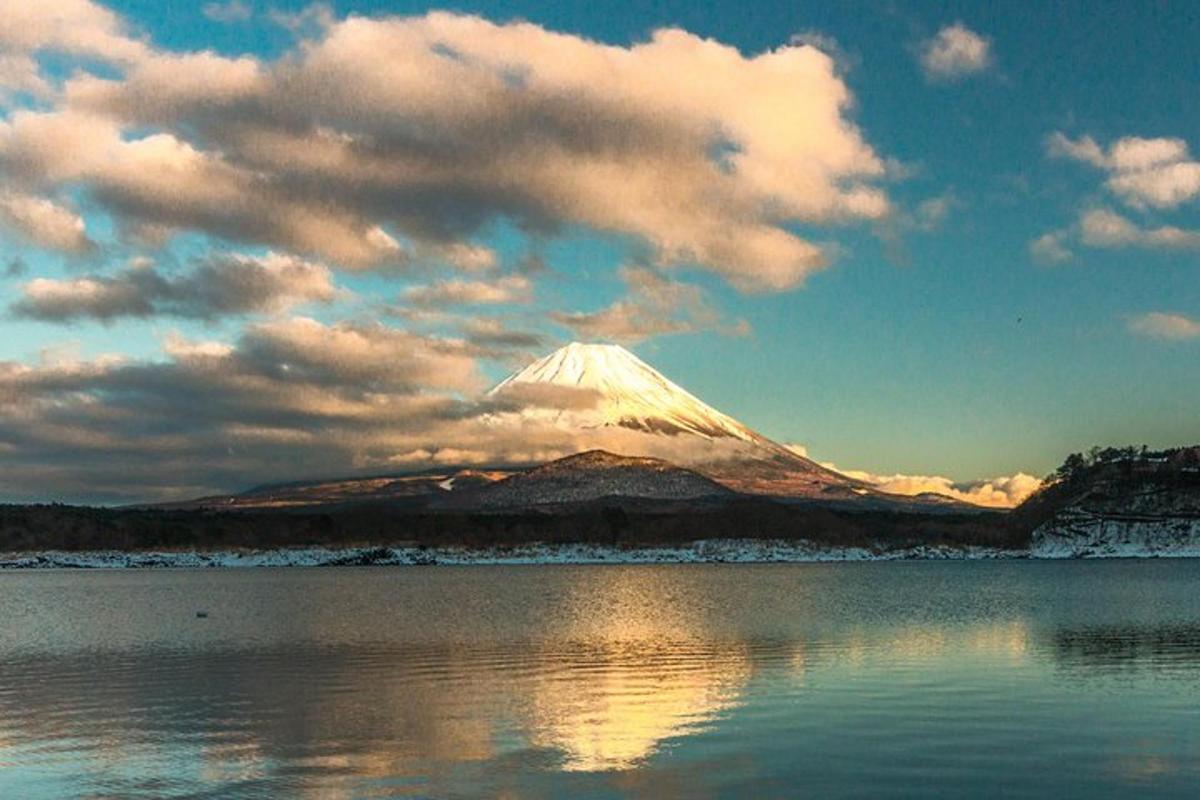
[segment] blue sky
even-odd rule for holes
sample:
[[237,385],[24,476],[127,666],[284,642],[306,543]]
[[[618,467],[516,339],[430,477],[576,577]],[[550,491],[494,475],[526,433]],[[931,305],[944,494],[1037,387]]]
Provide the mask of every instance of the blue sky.
[[[201,315],[159,312],[113,316],[12,313],[0,321],[0,360],[36,366],[62,352],[83,361],[117,353],[135,361],[162,360],[165,337],[230,343],[248,326],[284,313],[312,317],[325,324],[366,319],[431,335],[452,335],[471,313],[541,337],[546,346],[587,335],[553,315],[599,313],[636,291],[621,269],[634,266],[693,293],[670,307],[688,331],[664,335],[624,330],[612,336],[705,400],[780,441],[803,443],[817,459],[878,473],[938,474],[966,479],[1051,470],[1066,453],[1098,443],[1182,444],[1200,439],[1200,263],[1200,188],[1188,183],[1200,139],[1196,92],[1200,16],[1187,6],[1089,2],[1028,5],[985,3],[678,3],[486,2],[453,4],[335,2],[324,16],[310,11],[299,34],[279,21],[312,7],[289,2],[197,3],[112,0],[118,32],[166,54],[211,50],[225,58],[248,55],[265,65],[291,57],[349,15],[406,16],[437,9],[480,15],[500,25],[515,20],[621,47],[645,42],[658,27],[678,28],[737,49],[746,58],[804,40],[837,59],[837,78],[853,98],[843,114],[887,171],[865,181],[887,197],[888,213],[784,219],[779,226],[824,251],[832,263],[789,286],[746,289],[737,264],[695,265],[682,258],[664,268],[640,235],[574,220],[534,234],[498,212],[469,234],[471,243],[496,252],[491,276],[455,271],[437,258],[416,258],[402,269],[346,269],[328,254],[294,253],[329,268],[337,299]],[[33,280],[67,281],[118,274],[133,258],[152,258],[165,276],[220,252],[263,258],[280,244],[198,225],[151,244],[130,238],[128,210],[86,180],[39,184],[36,190],[84,220],[92,246],[65,253],[8,226],[0,240],[13,266],[0,288],[15,305]],[[407,288],[451,280],[486,282],[517,273],[535,256],[549,269],[528,273],[527,301],[456,310],[439,319],[396,316]],[[51,88],[41,95],[15,91],[0,105],[1,118],[62,107],[62,80],[82,70],[121,81],[132,67],[68,47],[9,43],[10,52],[31,52]],[[946,29],[969,33],[985,50],[956,56],[938,73],[928,55]],[[1121,142],[1175,143],[1131,173],[1117,150]],[[537,346],[478,360],[485,378],[497,379]],[[164,130],[186,140],[187,124],[122,123],[126,140]]]

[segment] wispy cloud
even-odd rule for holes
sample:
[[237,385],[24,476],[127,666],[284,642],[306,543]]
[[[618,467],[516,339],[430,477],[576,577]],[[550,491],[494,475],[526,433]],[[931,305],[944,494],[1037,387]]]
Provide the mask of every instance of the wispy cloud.
[[1029,245],[1030,256],[1038,263],[1045,265],[1055,265],[1065,263],[1072,260],[1074,256],[1070,249],[1066,246],[1067,232],[1056,231],[1044,234],[1031,241]]
[[624,267],[620,273],[629,290],[626,297],[598,311],[588,312],[551,312],[550,319],[570,329],[578,337],[585,339],[632,343],[658,336],[706,331],[716,331],[730,335],[749,335],[749,324],[743,320],[734,322],[726,321],[710,303],[700,287],[669,280],[646,268]]
[[203,5],[202,12],[205,17],[216,22],[229,24],[249,21],[253,15],[253,11],[249,4],[241,0],[228,0],[228,2],[208,2]]
[[403,294],[403,300],[420,307],[434,307],[454,305],[489,305],[527,303],[532,299],[531,291],[532,283],[528,277],[519,274],[502,276],[492,280],[470,280],[452,279],[431,284],[409,287]]
[[1200,320],[1180,313],[1166,312],[1151,312],[1130,317],[1129,322],[1129,329],[1136,334],[1153,338],[1179,341],[1200,339]]
[[181,274],[165,275],[149,263],[137,263],[112,276],[97,275],[63,280],[37,278],[24,285],[21,297],[10,306],[11,314],[50,322],[92,319],[108,322],[121,317],[182,317],[208,320],[223,316],[280,311],[308,302],[330,303],[337,293],[327,266],[273,253],[263,257],[229,254],[211,256]]

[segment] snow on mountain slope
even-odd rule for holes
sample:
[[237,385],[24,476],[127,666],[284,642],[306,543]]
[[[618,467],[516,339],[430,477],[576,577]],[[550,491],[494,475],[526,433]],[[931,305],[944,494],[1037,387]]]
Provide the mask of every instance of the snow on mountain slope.
[[[729,416],[709,406],[620,346],[576,343],[566,345],[506,379],[488,393],[492,398],[518,397],[541,399],[525,406],[519,414],[520,423],[531,430],[542,424],[577,433],[581,450],[598,447],[630,455],[648,455],[686,464],[735,489],[765,493],[807,495],[836,492],[850,496],[869,492],[865,485],[825,468],[758,433]],[[575,392],[577,402],[556,402]],[[544,390],[558,391],[553,397]]]
[[545,384],[594,391],[600,400],[584,422],[590,426],[617,426],[654,433],[675,434],[685,433],[710,438],[731,437],[745,441],[776,446],[732,418],[714,409],[666,378],[629,351],[617,345],[575,343],[566,345],[511,376],[491,390],[490,395],[497,396],[522,385]]

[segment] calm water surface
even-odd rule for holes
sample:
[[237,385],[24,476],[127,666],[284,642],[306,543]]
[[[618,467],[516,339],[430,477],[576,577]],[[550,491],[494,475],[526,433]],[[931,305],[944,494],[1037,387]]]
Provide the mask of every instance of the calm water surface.
[[0,797],[313,797],[645,798],[942,796],[1195,797],[1200,793],[1200,561],[481,567],[0,573]]

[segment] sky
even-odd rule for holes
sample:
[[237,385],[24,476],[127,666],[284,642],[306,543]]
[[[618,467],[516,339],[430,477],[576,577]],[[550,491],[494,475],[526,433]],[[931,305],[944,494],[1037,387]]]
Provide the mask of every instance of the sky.
[[546,456],[517,442],[483,444],[484,389],[514,369],[570,340],[619,342],[713,406],[819,460],[897,486],[1008,487],[1013,476],[1045,475],[1068,453],[1099,444],[1179,445],[1200,440],[1200,213],[1200,114],[1195,103],[1200,17],[1181,4],[1061,3],[1039,7],[989,3],[617,2],[332,3],[0,0],[0,111],[0,498],[114,502],[229,490],[275,478],[386,471],[439,461]]

